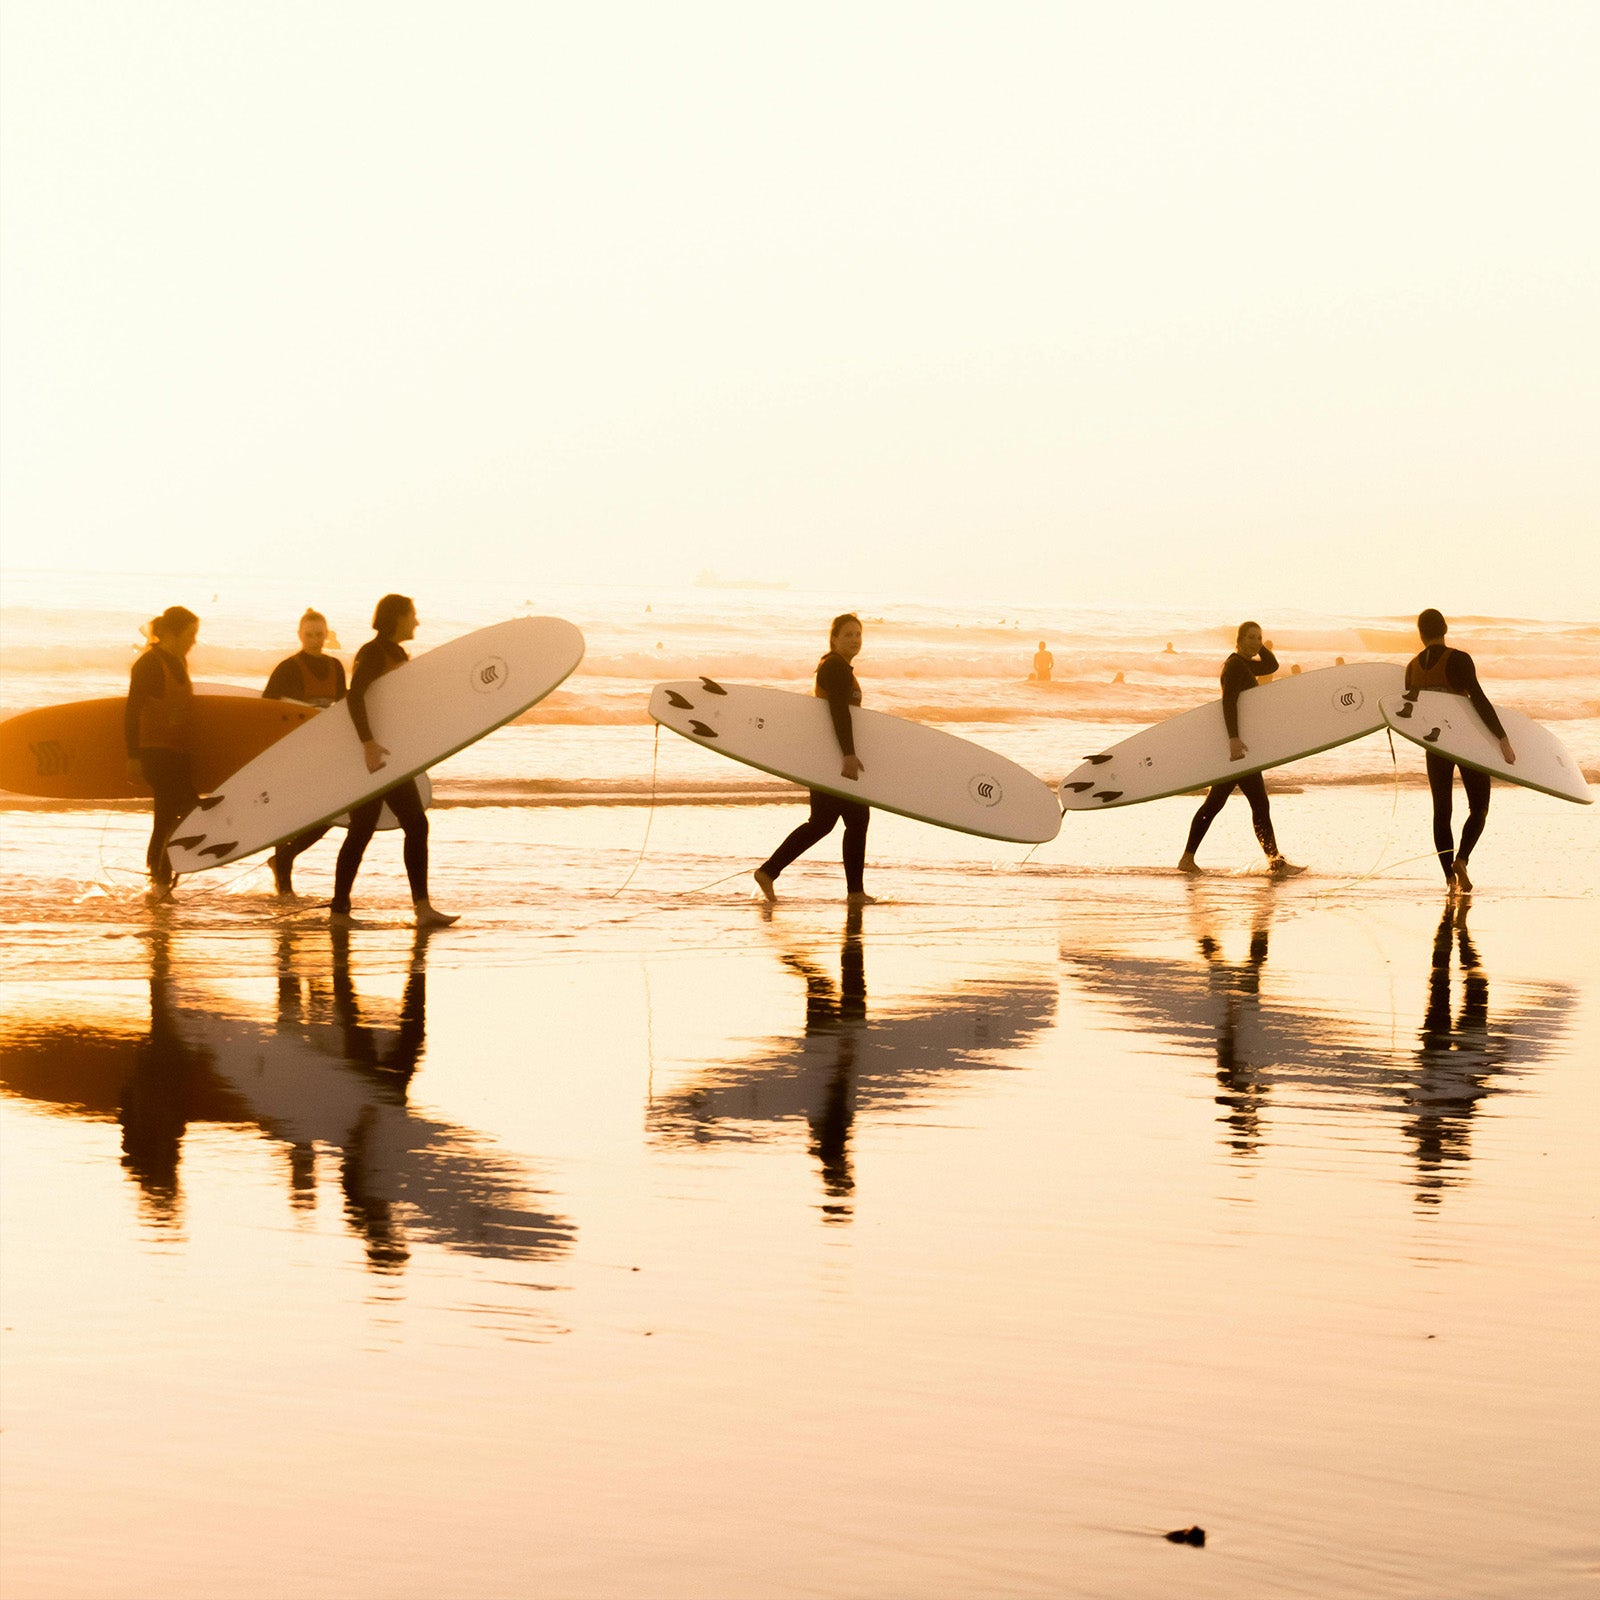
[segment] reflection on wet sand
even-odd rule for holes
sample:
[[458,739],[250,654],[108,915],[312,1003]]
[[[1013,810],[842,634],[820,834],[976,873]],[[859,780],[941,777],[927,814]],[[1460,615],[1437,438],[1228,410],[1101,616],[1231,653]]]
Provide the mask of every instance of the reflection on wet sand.
[[[1265,883],[1244,904],[1195,884],[1188,897],[1189,936],[1195,957],[1114,954],[1064,943],[1061,957],[1079,986],[1179,1053],[1205,1055],[1214,1065],[1222,1137],[1231,1154],[1249,1159],[1265,1145],[1264,1117],[1275,1089],[1313,1089],[1386,1115],[1403,1106],[1419,1202],[1437,1204],[1439,1191],[1462,1179],[1470,1154],[1470,1120],[1480,1099],[1512,1088],[1507,1069],[1535,1063],[1553,1052],[1565,1031],[1576,992],[1564,984],[1522,984],[1522,1002],[1490,1026],[1488,978],[1468,930],[1466,902],[1447,910],[1433,937],[1421,1048],[1411,1050],[1394,1037],[1391,1016],[1364,1015],[1332,999],[1325,1006],[1272,993],[1268,977],[1276,887]],[[1459,945],[1464,994],[1459,1016],[1450,1018],[1452,940]],[[1234,938],[1248,926],[1247,955],[1241,960],[1225,956],[1225,941]]]
[[474,1256],[518,1260],[550,1258],[569,1249],[576,1233],[570,1221],[543,1210],[522,1166],[468,1130],[424,1116],[407,1106],[407,1088],[424,1053],[427,935],[416,938],[397,1018],[387,1027],[372,1020],[352,977],[348,933],[278,934],[278,1005],[272,1022],[257,1021],[224,1001],[175,986],[169,931],[158,926],[151,934],[149,1030],[145,1037],[60,1019],[16,1018],[0,1048],[0,1089],[42,1108],[122,1124],[123,1165],[137,1183],[147,1218],[161,1226],[181,1221],[180,1161],[183,1135],[193,1123],[255,1125],[286,1148],[290,1204],[302,1212],[315,1207],[320,1153],[335,1154],[346,1219],[366,1245],[368,1265],[378,1271],[398,1270],[417,1240]]
[[955,1087],[950,1072],[994,1068],[996,1055],[1021,1046],[1054,1021],[1056,985],[1041,979],[974,980],[941,997],[869,1021],[861,910],[849,911],[838,956],[838,980],[810,946],[780,934],[779,960],[805,983],[804,1027],[799,1039],[769,1041],[747,1059],[701,1068],[693,1084],[652,1102],[648,1120],[652,1136],[668,1144],[753,1137],[759,1124],[804,1120],[810,1131],[810,1149],[819,1166],[825,1198],[820,1208],[826,1221],[849,1221],[855,1184],[850,1142],[857,1114],[913,1104],[937,1089]]

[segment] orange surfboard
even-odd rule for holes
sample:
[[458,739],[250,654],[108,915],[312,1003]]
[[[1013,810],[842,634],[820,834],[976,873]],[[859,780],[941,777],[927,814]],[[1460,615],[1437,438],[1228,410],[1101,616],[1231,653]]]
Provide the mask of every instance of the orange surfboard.
[[[129,779],[124,739],[125,697],[69,703],[25,712],[0,723],[0,788],[16,793],[62,799],[148,799],[148,787]],[[319,714],[317,708],[293,702],[200,692],[194,697],[191,730],[192,777],[197,791],[207,793],[295,728]]]

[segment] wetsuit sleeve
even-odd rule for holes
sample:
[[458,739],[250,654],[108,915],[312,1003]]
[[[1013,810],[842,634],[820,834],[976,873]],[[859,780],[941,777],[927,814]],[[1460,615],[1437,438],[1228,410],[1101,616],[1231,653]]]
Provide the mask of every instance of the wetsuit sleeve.
[[1479,683],[1472,658],[1464,652],[1457,650],[1452,652],[1446,664],[1446,676],[1452,688],[1466,696],[1492,736],[1503,740],[1506,735],[1497,713]]
[[294,666],[294,658],[291,657],[279,663],[272,673],[263,691],[263,698],[278,700],[299,698],[297,691],[300,686],[297,681],[298,675]]
[[353,675],[348,692],[348,696],[351,720],[359,737],[365,743],[373,738],[366,708],[365,699],[367,691],[386,669],[386,662],[379,646],[373,642],[361,647],[356,656]]
[[160,697],[165,686],[159,663],[147,652],[136,660],[130,674],[129,692],[126,702],[124,728],[127,755],[131,758],[138,756],[140,717],[146,701]]
[[345,698],[347,694],[347,689],[345,669],[343,663],[334,657],[335,681],[333,699],[335,703]]
[[851,712],[852,674],[844,662],[836,659],[828,659],[818,670],[816,683],[819,693],[826,699],[836,737],[842,753],[847,756],[855,756]]

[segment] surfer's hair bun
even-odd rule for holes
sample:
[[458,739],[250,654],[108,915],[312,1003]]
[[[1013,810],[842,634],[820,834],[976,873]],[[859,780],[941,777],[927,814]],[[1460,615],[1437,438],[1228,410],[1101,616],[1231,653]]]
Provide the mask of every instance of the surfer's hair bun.
[[148,626],[148,634],[153,639],[171,638],[181,634],[189,627],[199,621],[198,616],[184,606],[174,605],[152,619]]
[[375,607],[372,620],[372,627],[376,633],[386,635],[408,611],[414,609],[414,602],[410,597],[399,594],[391,593],[382,597]]
[[327,627],[327,619],[324,614],[312,607],[308,607],[304,612],[300,620],[301,624],[312,621],[319,622]]
[[1426,608],[1418,615],[1417,624],[1419,635],[1424,640],[1441,639],[1446,635],[1448,625],[1441,612],[1433,608]]

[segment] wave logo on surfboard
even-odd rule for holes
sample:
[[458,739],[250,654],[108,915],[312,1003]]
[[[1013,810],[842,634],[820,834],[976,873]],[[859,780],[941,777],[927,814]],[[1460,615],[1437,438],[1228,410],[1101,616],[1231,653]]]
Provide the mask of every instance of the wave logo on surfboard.
[[1341,711],[1352,711],[1360,709],[1364,703],[1365,697],[1361,689],[1353,685],[1348,685],[1334,691],[1333,702],[1336,708]]
[[57,740],[43,740],[36,743],[30,743],[29,748],[35,759],[37,775],[41,777],[59,776],[67,772],[70,765],[70,758]]
[[1003,788],[996,778],[980,774],[974,776],[969,780],[968,787],[969,794],[975,802],[986,807],[992,807],[1000,803],[1004,794]]
[[491,656],[481,660],[472,667],[469,680],[474,690],[483,694],[492,693],[504,686],[510,676],[506,661],[501,656]]

